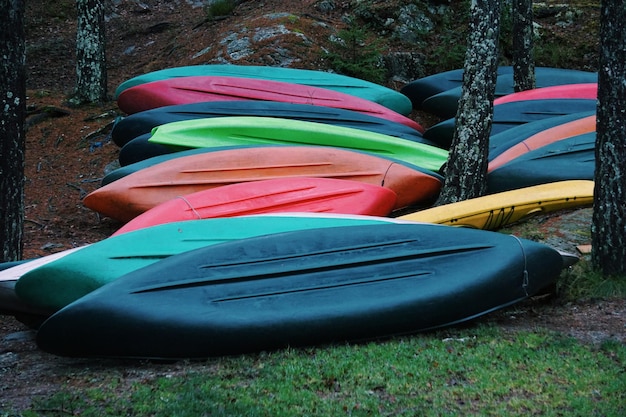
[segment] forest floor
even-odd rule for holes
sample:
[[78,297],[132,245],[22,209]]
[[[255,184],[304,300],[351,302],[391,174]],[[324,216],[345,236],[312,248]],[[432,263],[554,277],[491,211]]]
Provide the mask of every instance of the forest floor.
[[[106,136],[119,112],[114,101],[75,108],[68,106],[66,101],[74,82],[73,51],[75,27],[73,12],[61,8],[73,8],[73,2],[60,2],[53,11],[40,0],[27,2],[27,28],[28,106],[29,110],[26,155],[24,258],[32,258],[99,241],[110,235],[121,225],[110,219],[102,218],[82,205],[81,199],[97,187],[108,165],[117,159],[119,149]],[[108,52],[110,58],[109,81],[110,89],[136,73],[187,63],[179,56],[189,56],[187,42],[197,42],[198,32],[184,33],[182,29],[197,27],[203,20],[202,10],[185,2],[146,2],[120,2],[115,11],[118,17],[110,21]],[[51,394],[63,386],[71,386],[72,375],[90,373],[110,367],[126,367],[128,378],[140,379],[160,372],[176,373],[184,364],[152,364],[60,358],[40,351],[33,340],[35,332],[11,316],[0,316],[0,416],[4,407],[16,410],[26,409],[34,398]],[[591,345],[611,338],[626,343],[626,299],[564,301],[558,297],[540,297],[493,314],[483,319],[512,330],[544,328],[567,334]],[[534,219],[532,224],[537,236],[562,249],[576,252],[576,246],[590,244],[591,208],[552,214]],[[250,2],[243,2],[232,19],[213,23],[201,35],[210,37],[227,31],[228,26],[260,14]],[[287,11],[296,14],[311,13],[313,2],[264,1],[262,13]],[[159,54],[152,51],[137,55],[128,55],[128,37],[143,35],[140,48],[148,49],[160,44]],[[511,228],[512,233],[528,233],[528,223]]]

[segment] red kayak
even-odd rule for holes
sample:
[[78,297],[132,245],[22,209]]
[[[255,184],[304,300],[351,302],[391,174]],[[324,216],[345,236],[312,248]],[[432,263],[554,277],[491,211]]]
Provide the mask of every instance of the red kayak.
[[568,122],[542,131],[533,135],[503,152],[489,162],[488,169],[488,173],[511,161],[521,155],[563,139],[595,131],[596,129],[596,116],[592,115]]
[[249,78],[218,76],[192,76],[186,77],[171,78],[137,85],[121,92],[117,100],[118,107],[127,114],[131,114],[150,109],[171,105],[177,105],[200,102],[223,101],[259,100],[323,106],[355,111],[401,123],[423,133],[425,129],[413,120],[377,103],[358,97],[328,89],[284,82]]
[[506,95],[495,99],[493,105],[517,101],[551,99],[593,99],[597,98],[597,83],[580,83],[578,84],[568,84],[532,89]]
[[313,213],[331,213],[379,216],[387,216],[392,210],[396,201],[396,194],[389,189],[376,185],[346,180],[323,178],[283,178],[278,179],[241,183],[205,190],[176,198],[158,205],[133,219],[115,233],[115,235],[168,222],[272,213],[302,212]]
[[174,198],[206,189],[244,182],[290,177],[311,177],[344,179],[382,186],[395,192],[398,197],[394,209],[430,202],[440,190],[442,180],[437,174],[395,161],[365,153],[330,147],[302,146],[271,146],[231,149],[189,155],[167,160],[137,171],[111,182],[87,195],[83,201],[85,206],[104,215],[120,221],[126,222],[157,205]]

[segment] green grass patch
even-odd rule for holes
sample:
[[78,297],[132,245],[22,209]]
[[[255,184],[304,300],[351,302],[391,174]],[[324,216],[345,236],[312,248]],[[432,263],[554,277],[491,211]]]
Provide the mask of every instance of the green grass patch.
[[207,4],[204,8],[207,20],[212,20],[226,16],[228,16],[232,14],[237,5],[237,0],[217,0]]
[[626,298],[626,277],[614,276],[604,276],[600,271],[594,270],[591,261],[587,257],[583,257],[580,261],[562,272],[557,284],[557,291],[560,296],[566,300],[589,299],[618,298]]
[[495,327],[481,325],[467,329],[459,329],[368,344],[285,350],[237,357],[219,358],[188,366],[183,376],[157,377],[120,387],[119,376],[112,374],[93,382],[70,381],[72,386],[37,402],[23,416],[45,415],[118,416],[282,416],[306,415],[325,416],[447,416],[464,415],[621,416],[626,414],[626,345],[610,341],[594,348],[562,335],[544,331],[508,333]]

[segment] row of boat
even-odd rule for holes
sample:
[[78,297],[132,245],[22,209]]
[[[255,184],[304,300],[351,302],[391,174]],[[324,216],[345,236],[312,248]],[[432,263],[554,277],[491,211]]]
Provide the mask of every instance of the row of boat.
[[[1,266],[0,312],[36,316],[37,342],[42,349],[59,355],[158,358],[197,358],[292,346],[362,340],[423,331],[464,322],[532,296],[553,284],[570,257],[539,243],[491,231],[539,212],[592,204],[593,177],[550,179],[543,168],[544,179],[490,181],[491,195],[446,206],[431,207],[444,180],[439,171],[447,158],[446,142],[410,118],[411,111],[434,96],[460,88],[448,73],[413,81],[400,92],[352,78],[316,71],[233,65],[207,65],[158,71],[127,80],[115,91],[120,109],[128,114],[116,123],[111,136],[120,149],[120,168],[104,177],[101,187],[83,199],[85,206],[121,222],[122,228],[105,240],[40,259]],[[580,135],[592,135],[592,113],[588,110],[522,121],[493,135],[490,150],[490,176],[513,164],[534,167],[532,153]],[[558,99],[553,98],[517,98],[509,91],[498,105]],[[551,82],[569,80],[564,74]]]

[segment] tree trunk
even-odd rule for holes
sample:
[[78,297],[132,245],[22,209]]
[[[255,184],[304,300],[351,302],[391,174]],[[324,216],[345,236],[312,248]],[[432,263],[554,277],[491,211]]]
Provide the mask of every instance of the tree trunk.
[[23,0],[1,0],[3,15],[0,30],[0,58],[1,62],[0,71],[1,116],[0,121],[0,196],[0,240],[2,247],[1,261],[12,261],[21,259],[23,251],[24,195],[24,159],[25,141],[24,137],[25,105],[25,63],[24,14],[25,6]]
[[471,2],[471,18],[467,50],[465,60],[462,92],[456,117],[456,127],[444,173],[445,181],[436,205],[454,202],[485,195],[487,187],[488,146],[493,116],[493,105],[498,63],[498,43],[500,23],[500,8],[498,0],[476,0]]
[[512,34],[513,38],[512,43],[513,48],[512,52],[514,87],[515,92],[523,91],[535,88],[536,83],[535,76],[535,68],[533,52],[533,15],[532,0],[513,0],[513,29]]
[[592,262],[594,267],[606,276],[626,274],[626,30],[624,26],[626,11],[623,1],[603,0],[601,8],[600,46],[600,67],[598,81],[597,136],[595,154],[596,161],[593,216],[592,223]]
[[76,0],[78,16],[77,27],[76,58],[76,87],[72,101],[75,104],[107,101],[107,78],[105,48],[104,0]]

